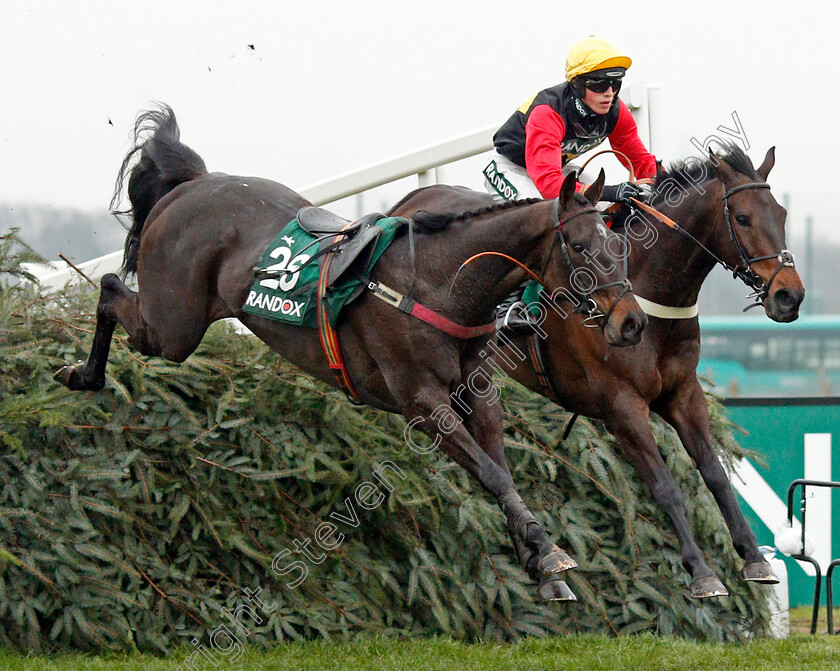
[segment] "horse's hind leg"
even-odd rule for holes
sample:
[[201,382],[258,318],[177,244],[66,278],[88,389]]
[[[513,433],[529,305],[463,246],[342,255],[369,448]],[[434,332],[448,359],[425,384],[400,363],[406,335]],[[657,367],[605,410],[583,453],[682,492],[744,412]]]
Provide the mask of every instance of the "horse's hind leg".
[[695,462],[704,481],[715,499],[729,529],[735,549],[746,563],[741,572],[743,580],[769,584],[778,583],[778,578],[758,548],[756,537],[743,515],[726,474],[712,447],[713,443],[710,430],[708,411],[703,390],[695,379],[689,386],[682,389],[660,413],[666,421],[675,428],[686,450]]
[[208,324],[183,308],[182,304],[170,304],[165,297],[162,303],[160,297],[148,297],[146,308],[150,313],[160,316],[153,325],[143,315],[140,294],[131,290],[114,274],[109,273],[102,277],[100,297],[97,308],[94,340],[87,362],[64,367],[56,373],[55,378],[71,390],[97,391],[104,387],[106,365],[115,326],[121,323],[129,337],[129,344],[143,354],[150,356],[162,356],[172,361],[181,362],[196,349]]
[[55,374],[55,378],[71,390],[78,391],[97,391],[103,388],[105,383],[105,371],[113,333],[118,320],[116,313],[117,302],[131,302],[136,310],[136,294],[127,288],[117,276],[109,273],[102,277],[100,295],[96,313],[96,326],[93,344],[86,363],[80,362],[74,365],[63,367]]

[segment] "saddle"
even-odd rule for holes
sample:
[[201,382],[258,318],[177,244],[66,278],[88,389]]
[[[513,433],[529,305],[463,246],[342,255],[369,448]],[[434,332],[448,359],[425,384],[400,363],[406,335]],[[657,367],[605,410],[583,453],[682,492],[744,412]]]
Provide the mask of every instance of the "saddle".
[[352,223],[348,226],[348,221],[324,208],[314,206],[305,206],[298,211],[296,217],[301,228],[305,231],[317,237],[324,235],[342,233],[346,235],[350,235],[359,228],[364,218]]
[[313,206],[307,206],[300,209],[297,214],[298,223],[303,230],[320,239],[318,256],[329,254],[332,256],[327,275],[327,286],[334,286],[352,268],[355,275],[362,275],[372,259],[376,246],[376,242],[383,230],[374,224],[386,215],[378,213],[371,213],[352,223],[325,209]]

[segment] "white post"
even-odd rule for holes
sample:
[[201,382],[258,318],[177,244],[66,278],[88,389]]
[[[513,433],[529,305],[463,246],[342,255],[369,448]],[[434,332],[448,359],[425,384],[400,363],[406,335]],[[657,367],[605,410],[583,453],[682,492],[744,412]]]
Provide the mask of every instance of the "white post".
[[419,187],[424,187],[433,185],[437,183],[436,178],[435,169],[429,169],[418,173],[418,183]]
[[[824,575],[832,558],[832,489],[825,487],[808,487],[807,519],[806,526],[808,533],[814,540],[816,544],[813,556],[819,563]],[[824,433],[806,433],[804,437],[804,478],[812,480],[832,480],[831,440],[832,434]]]
[[629,86],[622,90],[622,99],[625,103],[636,121],[639,136],[642,140],[645,146],[649,146],[650,133],[648,126],[648,111],[647,88],[643,83],[635,82]]
[[648,150],[655,155],[663,149],[661,138],[662,128],[660,116],[660,87],[655,85],[647,88],[647,106],[649,137]]
[[[481,130],[387,160],[309,187],[295,190],[316,205],[323,205],[374,187],[416,174],[431,171],[438,166],[450,163],[488,151],[493,147],[492,136],[499,124],[495,124]],[[434,177],[430,175],[426,184],[433,184]]]

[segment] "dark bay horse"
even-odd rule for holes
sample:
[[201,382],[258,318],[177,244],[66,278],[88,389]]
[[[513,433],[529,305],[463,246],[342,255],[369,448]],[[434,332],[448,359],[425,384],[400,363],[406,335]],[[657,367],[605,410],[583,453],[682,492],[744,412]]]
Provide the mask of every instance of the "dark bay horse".
[[[782,323],[796,319],[805,291],[785,245],[785,210],[774,199],[765,180],[774,164],[773,148],[757,170],[743,151],[730,145],[722,156],[680,163],[657,175],[654,206],[680,225],[681,232],[646,214],[634,215],[625,223],[629,273],[638,300],[651,318],[639,346],[609,351],[605,342],[589,329],[583,328],[580,317],[550,309],[541,311],[541,334],[512,336],[497,361],[521,384],[554,400],[569,411],[602,420],[624,450],[630,462],[674,525],[682,550],[682,563],[692,577],[691,594],[696,598],[725,595],[727,591],[705,562],[687,521],[682,492],[666,466],[647,421],[652,410],[673,426],[713,495],[730,530],[734,546],[746,563],[741,574],[745,580],[766,583],[778,582],[757,547],[756,538],[742,514],[725,472],[715,454],[705,397],[695,373],[700,353],[700,334],[695,308],[701,285],[718,258],[751,286],[769,318]],[[473,208],[488,202],[488,195],[457,187],[432,186],[412,193],[390,211],[404,217],[416,210],[443,211]],[[519,363],[531,344],[540,348],[545,362],[542,381],[531,364]],[[608,266],[622,264],[615,253],[596,261]]]
[[[138,275],[139,291],[132,291],[114,273],[102,277],[95,336],[88,360],[59,370],[55,377],[72,390],[100,390],[104,385],[108,352],[115,325],[123,324],[132,346],[144,354],[181,362],[195,350],[211,322],[236,316],[267,345],[317,379],[338,385],[314,331],[242,312],[242,307],[254,279],[254,267],[271,241],[308,201],[283,185],[263,179],[208,172],[200,156],[180,142],[180,132],[172,109],[164,106],[138,116],[134,147],[123,161],[112,206],[118,202],[126,179],[133,223],[126,242],[125,269]],[[502,454],[502,421],[491,369],[482,365],[493,344],[493,332],[474,337],[455,337],[425,323],[366,292],[347,307],[336,329],[347,370],[362,402],[409,418],[406,439],[413,446],[410,431],[420,431],[475,477],[497,499],[521,553],[532,560],[525,567],[540,584],[537,595],[546,601],[575,598],[558,574],[575,564],[550,540],[519,496]],[[399,235],[386,251],[370,277],[463,327],[492,324],[495,306],[532,272],[550,292],[572,286],[575,267],[585,265],[583,250],[603,253],[614,234],[606,230],[593,206],[603,184],[603,175],[589,200],[575,193],[573,180],[556,201],[521,202],[454,216],[416,215],[413,236]],[[623,271],[613,270],[595,276],[599,286],[584,291],[601,312],[605,336],[614,345],[636,344],[647,320],[629,291]],[[461,268],[466,259],[488,250],[515,258],[523,267],[498,256],[484,256]]]

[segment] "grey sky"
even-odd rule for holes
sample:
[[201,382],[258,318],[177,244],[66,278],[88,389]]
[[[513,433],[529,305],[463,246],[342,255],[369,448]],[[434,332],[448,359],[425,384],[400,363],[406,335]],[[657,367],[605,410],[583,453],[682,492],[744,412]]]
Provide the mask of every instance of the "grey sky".
[[[501,121],[538,90],[562,81],[565,57],[571,43],[588,34],[597,33],[616,41],[635,61],[627,79],[661,86],[664,143],[657,154],[667,162],[698,153],[690,139],[703,140],[720,125],[733,127],[732,112],[738,113],[757,165],[772,144],[778,160],[770,179],[777,199],[789,192],[793,243],[801,234],[804,216],[813,215],[819,237],[840,241],[833,213],[840,135],[835,117],[838,104],[838,6],[826,3],[740,2],[605,2],[513,1],[335,2],[244,1],[237,3],[143,1],[5,3],[0,12],[4,33],[0,48],[0,202],[105,210],[136,113],[158,100],[171,104],[179,119],[184,141],[201,153],[211,170],[270,177],[297,189],[362,166]],[[452,180],[481,188],[478,170]]]

